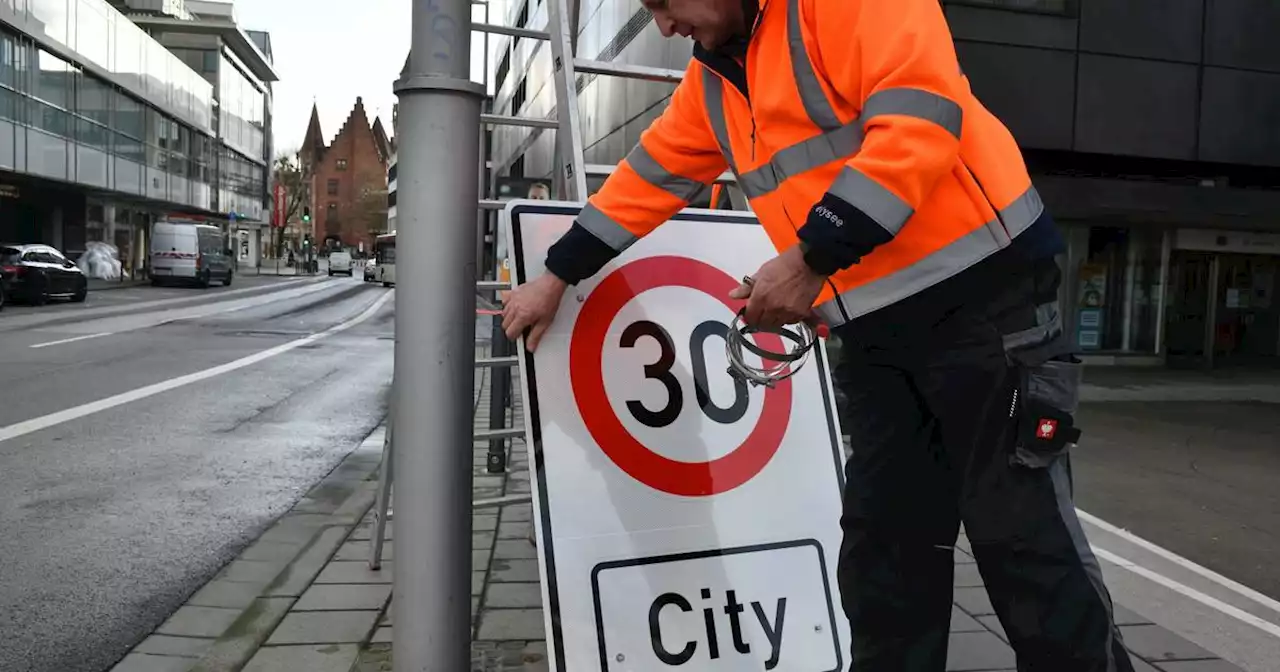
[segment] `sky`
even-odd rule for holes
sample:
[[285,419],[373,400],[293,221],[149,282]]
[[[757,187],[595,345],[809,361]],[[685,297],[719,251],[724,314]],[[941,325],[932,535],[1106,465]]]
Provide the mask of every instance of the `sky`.
[[[411,0],[233,0],[238,23],[245,30],[264,30],[270,33],[279,82],[274,83],[273,129],[277,155],[299,148],[306,129],[313,103],[317,105],[326,142],[331,141],[352,109],[357,96],[362,96],[370,122],[382,115],[387,132],[391,134],[391,111],[397,99],[392,89],[407,56],[410,40]],[[473,33],[473,80],[481,81],[481,34]]]

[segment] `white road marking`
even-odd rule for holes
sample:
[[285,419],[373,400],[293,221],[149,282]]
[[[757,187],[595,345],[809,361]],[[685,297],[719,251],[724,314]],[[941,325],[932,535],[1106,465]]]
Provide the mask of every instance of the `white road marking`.
[[1217,584],[1280,615],[1280,602],[1246,586],[1204,567],[1083,511],[1076,509],[1080,519],[1162,558]]
[[[58,340],[29,346],[31,348],[42,348],[100,337],[125,333],[166,325],[187,320],[195,320],[211,316],[265,306],[279,301],[299,298],[325,290],[334,286],[327,283],[317,283],[312,285],[268,294],[225,302],[216,302],[212,305],[224,307],[190,315],[180,315],[149,323],[142,323],[134,327]],[[175,312],[183,310],[193,310],[201,306],[197,305],[187,309],[174,309],[165,312]],[[136,317],[152,313],[140,313],[136,315],[129,315],[124,317]],[[113,319],[113,316],[101,318],[97,321]]]
[[363,312],[352,319],[321,332],[288,342],[228,363],[182,376],[82,405],[0,428],[0,443],[15,438],[109,409],[146,398],[243,368],[323,339],[356,326],[368,320],[394,296],[394,289],[381,297]]
[[1113,553],[1094,546],[1093,551],[1097,556],[1133,573],[1233,618],[1259,629],[1280,639],[1280,626],[1236,607],[1137,564]]
[[31,345],[30,349],[38,349],[62,344],[75,342],[112,335],[117,332],[103,332],[101,333],[93,334],[58,340],[54,341]]

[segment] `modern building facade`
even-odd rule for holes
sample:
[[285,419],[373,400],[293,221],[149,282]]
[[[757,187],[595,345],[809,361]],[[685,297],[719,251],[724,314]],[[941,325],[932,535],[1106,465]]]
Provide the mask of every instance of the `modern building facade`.
[[[268,96],[236,95],[217,78],[228,71],[205,67],[234,57],[229,47],[191,68],[181,51],[173,52],[148,32],[155,21],[198,25],[202,19],[189,6],[179,0],[134,0],[112,3],[101,0],[3,0],[0,4],[0,240],[51,243],[74,257],[92,241],[112,242],[119,250],[126,272],[135,276],[144,271],[151,223],[163,216],[185,216],[227,225],[233,220],[265,221],[267,190],[263,164],[270,145],[265,133],[271,104]],[[257,82],[276,79],[268,64],[258,71]]]
[[[1069,251],[1060,259],[1065,279],[1060,298],[1064,320],[1092,362],[1184,366],[1280,365],[1280,135],[1273,128],[1280,111],[1280,43],[1272,35],[1280,20],[1280,3],[1262,0],[943,0],[962,67],[979,98],[1011,128],[1024,150],[1038,188],[1069,242]],[[640,133],[663,109],[673,87],[606,77],[580,77],[578,83],[588,163],[617,163],[638,139]],[[621,63],[684,69],[692,52],[690,41],[662,39],[647,12],[631,0],[582,0],[578,12],[577,55]],[[493,106],[498,113],[549,117],[556,107],[548,46],[537,39],[498,38],[490,54],[496,88]],[[504,126],[492,131],[492,160],[506,176],[548,177],[552,169],[554,134]],[[546,0],[498,0],[490,10],[509,24],[545,28]]]
[[212,86],[104,0],[5,0],[0,3],[0,239],[16,242],[44,242],[75,256],[92,240],[116,244],[127,272],[135,273],[145,262],[149,224],[158,214],[177,212],[211,215],[216,212],[215,107]]
[[212,85],[216,108],[216,180],[213,209],[228,231],[241,265],[256,266],[262,257],[271,254],[269,177],[274,150],[272,135],[272,83],[279,78],[274,70],[269,33],[244,30],[239,26],[232,3],[203,0],[117,0],[131,20]]

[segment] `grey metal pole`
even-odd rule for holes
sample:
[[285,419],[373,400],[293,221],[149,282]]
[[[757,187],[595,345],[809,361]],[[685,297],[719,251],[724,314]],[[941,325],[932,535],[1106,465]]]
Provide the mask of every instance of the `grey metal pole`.
[[470,633],[472,433],[476,296],[473,228],[479,199],[477,174],[469,163],[477,157],[482,87],[470,81],[470,4],[468,0],[418,0],[413,3],[411,52],[408,72],[395,86],[403,116],[398,174],[399,196],[398,257],[406,262],[397,267],[394,431],[396,559],[394,566],[394,616],[398,633],[393,642],[394,672],[456,672],[470,667]]

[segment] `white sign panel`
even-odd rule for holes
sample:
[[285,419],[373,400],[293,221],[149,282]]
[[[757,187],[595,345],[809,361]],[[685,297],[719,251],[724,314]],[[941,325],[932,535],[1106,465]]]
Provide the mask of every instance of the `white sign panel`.
[[[547,635],[553,670],[564,672],[750,671],[835,672],[847,666],[848,626],[839,605],[836,576],[844,458],[824,349],[794,376],[772,388],[752,387],[728,375],[723,336],[740,305],[726,294],[776,252],[753,216],[742,214],[688,209],[630,248],[594,277],[568,290],[555,323],[533,355],[521,348],[521,373],[528,429]],[[515,283],[522,284],[543,272],[547,249],[570,227],[580,205],[516,200],[504,211]],[[780,352],[782,339],[768,334],[754,337],[762,347]]]

